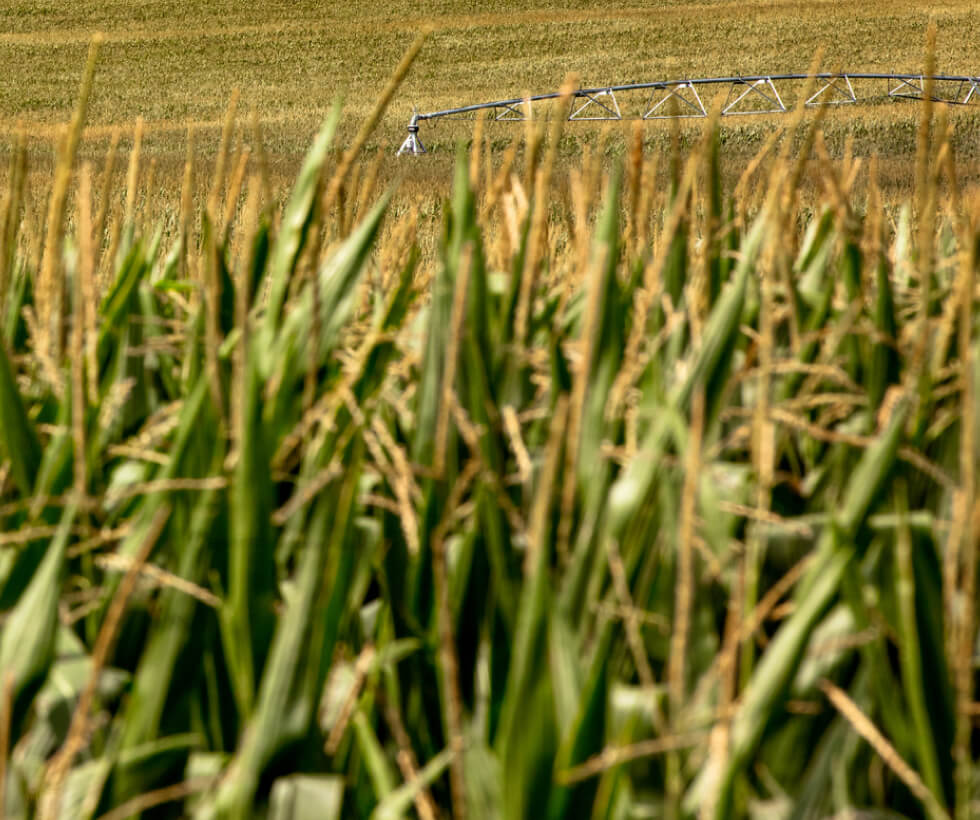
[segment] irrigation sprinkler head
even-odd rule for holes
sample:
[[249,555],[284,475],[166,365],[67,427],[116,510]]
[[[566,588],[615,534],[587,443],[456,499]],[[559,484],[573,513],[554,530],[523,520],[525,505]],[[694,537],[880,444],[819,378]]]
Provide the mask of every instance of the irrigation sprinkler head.
[[396,156],[407,154],[415,156],[427,153],[425,148],[418,136],[419,127],[418,123],[419,115],[416,110],[412,116],[407,127],[408,135],[397,152]]

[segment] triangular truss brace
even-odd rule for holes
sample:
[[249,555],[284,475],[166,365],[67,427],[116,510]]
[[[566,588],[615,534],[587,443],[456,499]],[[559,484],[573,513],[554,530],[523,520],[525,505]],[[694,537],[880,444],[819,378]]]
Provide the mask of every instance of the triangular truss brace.
[[[785,113],[787,110],[771,78],[767,77],[751,81],[738,79],[733,82],[721,114],[730,116],[736,115],[776,113]],[[766,108],[746,108],[738,109],[747,99],[756,103],[761,98],[763,105],[771,106]]]
[[[980,78],[961,79],[959,78],[935,78],[933,85],[932,101],[941,103],[967,105],[976,97],[980,99]],[[889,97],[925,100],[925,86],[924,77],[914,78],[897,78],[897,85],[889,90]],[[952,88],[953,81],[957,85]]]
[[[667,85],[655,88],[647,104],[643,119],[669,119],[677,117],[704,117],[708,115],[694,84],[690,83],[682,83],[675,85]],[[677,103],[673,111],[668,104],[673,99]]]
[[973,78],[963,84],[968,86],[965,96],[960,102],[965,105],[970,103],[972,99],[976,98],[980,99],[980,78]]
[[[975,100],[980,100],[980,78],[962,78],[956,84],[955,89],[950,92],[948,96],[943,96],[942,101],[952,104],[963,105],[976,104]],[[937,91],[936,96],[940,96]]]
[[602,91],[592,92],[577,92],[576,98],[585,100],[569,114],[568,120],[618,120],[623,119],[615,95],[610,88]]
[[514,104],[506,103],[502,103],[491,110],[491,118],[495,121],[524,121],[526,118],[523,110]]
[[889,97],[899,97],[919,100],[923,99],[924,95],[923,87],[925,86],[921,77],[914,79],[899,78],[898,83],[895,87],[890,89],[888,93]]
[[837,105],[856,103],[857,99],[850,78],[846,75],[827,79],[822,87],[806,100],[806,106]]

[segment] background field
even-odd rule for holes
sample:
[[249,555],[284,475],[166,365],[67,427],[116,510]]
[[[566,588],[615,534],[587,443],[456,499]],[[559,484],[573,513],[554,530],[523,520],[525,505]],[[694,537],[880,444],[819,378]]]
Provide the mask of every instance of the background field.
[[[377,143],[397,147],[414,103],[422,111],[555,89],[569,71],[587,85],[734,73],[805,72],[818,45],[826,45],[825,67],[861,71],[916,71],[921,67],[925,27],[931,15],[938,25],[938,69],[947,73],[980,74],[980,19],[972,2],[724,2],[624,4],[577,0],[565,3],[449,2],[426,0],[403,7],[375,0],[345,4],[310,2],[243,3],[220,0],[193,3],[122,0],[92,4],[11,0],[0,8],[0,136],[8,146],[19,122],[32,137],[32,167],[41,168],[50,161],[54,127],[69,118],[90,37],[97,30],[105,33],[83,154],[101,157],[113,128],[123,128],[123,149],[137,115],[148,121],[143,154],[157,161],[156,186],[179,187],[188,125],[194,125],[200,157],[213,156],[225,107],[234,89],[241,89],[241,112],[258,111],[274,177],[291,179],[315,129],[336,97],[343,95],[346,107],[340,142],[355,129],[405,48],[424,25],[432,35],[376,134]],[[885,187],[905,187],[910,177],[909,153],[914,147],[915,105],[893,104],[836,112],[827,125],[828,143],[840,154],[845,133],[856,133],[858,154],[881,153]],[[438,155],[422,163],[384,163],[382,177],[405,174],[440,196],[448,190],[450,162],[445,149],[469,132],[469,124],[440,122],[424,128],[423,139]],[[756,150],[773,126],[764,117],[726,120],[724,162],[737,163]],[[971,161],[976,156],[977,112],[956,110],[958,153]],[[571,144],[592,140],[601,126],[578,123],[572,132]],[[520,135],[520,126],[497,124],[490,135],[497,144]],[[651,140],[661,139],[668,125],[649,122],[645,129]],[[959,166],[966,182],[976,177],[973,161]]]

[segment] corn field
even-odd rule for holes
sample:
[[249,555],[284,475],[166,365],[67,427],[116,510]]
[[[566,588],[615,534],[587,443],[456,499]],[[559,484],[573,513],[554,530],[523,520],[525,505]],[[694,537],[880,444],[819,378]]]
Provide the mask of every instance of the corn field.
[[[193,207],[194,153],[190,150],[177,227],[157,228],[136,217],[139,147],[131,154],[124,210],[114,215],[90,165],[74,166],[91,69],[72,126],[65,130],[42,226],[27,196],[24,141],[13,148],[0,213],[0,808],[8,818],[518,818],[954,818],[980,815],[976,602],[978,514],[977,296],[980,202],[960,189],[944,113],[922,104],[913,198],[884,203],[871,166],[866,196],[853,190],[862,159],[828,156],[816,115],[802,112],[767,142],[732,191],[721,188],[717,116],[692,151],[648,155],[638,127],[625,163],[605,163],[597,150],[571,168],[556,162],[563,117],[529,123],[522,145],[492,153],[479,127],[460,155],[437,235],[419,236],[412,204],[376,190],[378,168],[358,154],[412,58],[411,52],[350,148],[334,149],[339,108],[326,119],[282,208],[266,196],[259,144],[231,154],[231,110],[205,205]],[[815,205],[800,203],[797,184],[816,162],[821,189]]]

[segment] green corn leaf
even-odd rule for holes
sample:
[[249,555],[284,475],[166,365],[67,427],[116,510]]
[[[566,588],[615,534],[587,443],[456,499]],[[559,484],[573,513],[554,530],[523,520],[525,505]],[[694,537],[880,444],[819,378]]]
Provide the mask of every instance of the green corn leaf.
[[876,296],[874,308],[875,329],[881,334],[881,338],[874,341],[872,347],[872,356],[867,379],[869,404],[872,408],[879,406],[889,385],[898,383],[901,363],[898,353],[888,341],[897,339],[897,324],[893,289],[886,260],[881,258],[876,267]]
[[275,565],[272,551],[267,547],[272,541],[269,504],[274,489],[268,472],[275,442],[270,440],[261,418],[261,386],[256,368],[250,367],[245,374],[242,401],[243,407],[241,444],[230,492],[231,507],[229,533],[228,592],[227,606],[223,612],[223,623],[227,630],[226,650],[232,660],[233,685],[239,710],[243,718],[251,714],[256,682],[272,624],[271,598],[274,594]]
[[[319,343],[318,360],[322,362],[334,347],[339,332],[349,319],[353,306],[353,296],[364,273],[365,263],[373,251],[373,245],[390,201],[390,194],[381,198],[352,233],[321,267],[315,279],[320,291],[320,316],[321,326]],[[276,338],[271,358],[268,351],[257,350],[262,359],[278,363],[276,368],[285,374],[295,373],[299,369],[298,356],[305,354],[311,328],[313,304],[312,294],[307,288],[283,322],[280,335]],[[285,388],[288,384],[284,376],[282,383]]]
[[[124,755],[133,748],[150,741],[159,731],[167,697],[174,681],[178,655],[191,641],[191,621],[197,602],[184,592],[171,589],[161,594],[159,618],[151,629],[134,678],[122,725],[120,752]],[[195,502],[186,539],[179,556],[178,575],[184,579],[198,584],[204,579],[202,553],[213,530],[213,520],[216,514],[219,491],[205,491]],[[148,788],[150,784],[140,780],[138,772],[130,767],[116,775],[113,781],[114,794],[119,801],[133,796]],[[216,446],[213,468],[220,468],[223,448]]]
[[[320,693],[325,672],[345,607],[353,565],[351,535],[361,453],[357,451],[350,456],[340,495],[329,494],[323,497],[310,525],[308,547],[302,554],[297,572],[295,589],[286,602],[286,611],[279,620],[259,690],[249,729],[244,736],[232,766],[232,774],[222,782],[214,803],[209,806],[220,817],[241,817],[253,799],[262,770],[272,756],[297,728],[301,731],[312,721],[313,698]],[[327,588],[334,592],[321,621],[314,627],[313,620],[318,600],[325,599]],[[324,573],[329,556],[335,556],[334,573]],[[303,700],[297,704],[295,696],[303,693]],[[320,639],[311,641],[311,631]]]
[[[734,277],[720,296],[704,327],[702,344],[695,360],[685,376],[671,392],[669,400],[672,406],[679,409],[686,407],[696,383],[705,385],[709,380],[717,382],[731,356],[732,348],[740,321],[749,279],[766,235],[769,224],[767,213],[763,213],[755,222],[746,239]],[[646,436],[643,458],[634,459],[612,487],[609,497],[609,525],[613,537],[619,537],[632,516],[640,511],[654,481],[669,428],[658,412]]]
[[733,278],[722,293],[703,328],[701,346],[696,359],[687,376],[680,383],[671,396],[672,402],[678,407],[686,407],[696,383],[705,386],[712,382],[718,383],[720,379],[719,369],[725,367],[730,358],[741,318],[749,280],[770,228],[769,216],[765,212],[759,216],[746,237]]
[[838,518],[838,525],[821,538],[814,564],[800,584],[793,613],[780,628],[759,662],[732,723],[731,752],[723,772],[710,767],[703,770],[685,797],[685,810],[694,811],[707,797],[707,790],[716,788],[715,818],[728,818],[732,811],[732,793],[735,777],[749,764],[777,704],[784,695],[812,632],[834,598],[854,555],[853,534],[865,517],[875,495],[887,478],[895,460],[908,412],[908,401],[902,400],[895,408],[888,427],[862,457],[849,482],[845,496],[848,500]]
[[70,505],[65,510],[56,535],[48,546],[43,559],[23,593],[4,623],[0,635],[0,668],[5,675],[13,673],[13,714],[24,718],[34,690],[42,683],[52,661],[58,625],[58,608],[67,547],[76,515],[76,506]]
[[269,283],[269,293],[262,333],[263,345],[269,345],[280,325],[282,311],[289,283],[305,243],[314,211],[314,204],[320,188],[323,170],[340,116],[340,107],[338,103],[333,108],[321,127],[306,157],[283,214],[280,231],[271,248],[268,273]]
[[548,540],[544,538],[536,547],[535,563],[524,583],[518,609],[513,652],[495,745],[502,762],[502,792],[504,796],[503,816],[509,820],[530,816],[545,810],[551,793],[551,775],[559,738],[555,720],[553,688],[546,661],[548,610],[551,596],[548,572],[550,547]]
[[392,766],[386,755],[380,742],[364,711],[359,709],[352,718],[354,732],[359,750],[361,754],[377,800],[381,804],[395,793],[397,779]]
[[0,305],[4,305],[4,311],[0,313],[0,343],[14,350],[19,349],[26,340],[26,328],[23,317],[23,309],[33,302],[33,292],[32,279],[22,267],[15,274],[8,286],[6,301],[0,298]]
[[9,358],[4,345],[0,343],[0,431],[0,454],[10,461],[12,478],[24,497],[31,496],[41,461],[41,447],[35,430],[26,412]]
[[[419,381],[417,406],[418,420],[412,445],[413,458],[420,463],[431,464],[434,455],[437,420],[442,397],[443,377],[447,365],[446,354],[450,347],[450,330],[453,299],[464,244],[469,243],[475,257],[479,255],[473,223],[473,198],[469,186],[464,153],[460,149],[457,153],[452,202],[447,210],[442,252],[432,286],[431,298],[425,315],[426,329],[423,352],[423,367]],[[472,292],[467,307],[478,312],[483,306],[474,306]],[[482,263],[479,258],[470,264],[477,266]]]
[[[559,721],[561,715],[575,715],[566,731],[555,760],[555,775],[560,776],[561,772],[583,762],[592,755],[600,753],[604,745],[606,733],[606,713],[608,697],[608,672],[610,651],[613,643],[613,628],[608,622],[603,628],[577,703],[573,709],[559,713]],[[548,817],[554,820],[576,816],[580,806],[593,805],[599,781],[592,779],[567,787],[557,787],[553,790],[548,808]]]
[[601,469],[599,455],[606,430],[604,415],[609,394],[622,362],[626,331],[622,317],[626,314],[633,297],[628,293],[621,296],[617,276],[619,261],[619,202],[621,183],[621,172],[618,168],[612,176],[606,194],[606,204],[597,224],[592,251],[593,264],[603,263],[592,275],[599,277],[593,288],[599,303],[592,307],[597,317],[594,339],[590,340],[593,350],[583,417],[578,480],[583,488],[591,487]]
[[107,359],[114,346],[118,345],[118,334],[129,316],[134,304],[133,297],[139,284],[149,275],[158,247],[159,238],[146,250],[141,241],[136,242],[124,257],[112,286],[104,298],[99,308],[100,324],[97,346],[99,366],[104,366]]

